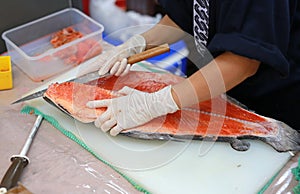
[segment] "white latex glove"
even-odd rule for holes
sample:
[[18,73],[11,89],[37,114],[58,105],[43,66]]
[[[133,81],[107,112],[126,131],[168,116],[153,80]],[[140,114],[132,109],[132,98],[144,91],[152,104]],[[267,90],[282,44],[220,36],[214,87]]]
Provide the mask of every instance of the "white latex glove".
[[108,109],[95,120],[95,126],[102,129],[105,133],[110,130],[110,134],[114,136],[121,132],[122,130],[132,128],[143,124],[157,117],[171,113],[175,112],[179,109],[172,96],[171,91],[171,86],[168,86],[156,92],[152,93],[148,93],[133,89],[126,86],[118,92],[126,95],[121,97],[111,99],[103,100],[90,101],[86,104],[90,108],[108,107],[106,108]]
[[99,71],[99,75],[103,75],[109,72],[114,75],[118,76],[122,76],[128,73],[130,69],[130,64],[127,63],[127,58],[132,55],[137,54],[145,50],[146,44],[146,42],[143,36],[139,35],[134,35],[124,43],[120,45],[109,51],[108,50],[108,54],[105,54],[105,57],[107,57],[107,61],[100,67]]

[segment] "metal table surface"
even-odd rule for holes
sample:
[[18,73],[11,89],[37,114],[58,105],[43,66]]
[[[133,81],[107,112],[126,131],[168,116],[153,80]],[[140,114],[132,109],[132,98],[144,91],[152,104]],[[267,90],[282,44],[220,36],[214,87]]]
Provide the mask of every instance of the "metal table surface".
[[[25,169],[21,177],[20,182],[33,193],[52,193],[56,192],[63,193],[141,193],[115,171],[97,159],[92,155],[77,144],[63,135],[55,128],[47,122],[43,121],[28,154],[31,162]],[[13,77],[14,85],[13,89],[0,91],[0,156],[0,176],[2,177],[10,164],[9,157],[14,154],[18,154],[22,147],[37,116],[21,114],[20,111],[24,104],[9,105],[10,103],[19,98],[24,94],[43,84],[42,82],[33,82],[13,64]],[[265,191],[265,193],[289,193],[297,183],[290,170],[298,164],[299,152],[285,166],[279,173],[272,183]]]

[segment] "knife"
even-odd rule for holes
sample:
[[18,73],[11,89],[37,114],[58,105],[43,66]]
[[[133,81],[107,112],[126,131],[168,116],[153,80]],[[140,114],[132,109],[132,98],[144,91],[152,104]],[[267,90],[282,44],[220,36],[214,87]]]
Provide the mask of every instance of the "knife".
[[29,163],[29,159],[26,155],[32,143],[34,137],[43,119],[42,115],[38,115],[34,124],[26,141],[19,155],[15,155],[11,156],[11,159],[10,159],[12,163],[6,172],[0,184],[0,194],[4,194],[5,193],[16,185],[20,176],[23,171],[23,170],[27,165]]
[[[158,55],[171,51],[168,44],[163,44],[150,49],[144,51],[140,53],[128,57],[128,64],[133,64]],[[65,81],[66,82],[71,82],[73,81],[79,83],[86,83],[93,80],[110,75],[111,74],[107,73],[103,75],[99,76],[98,71],[94,71],[94,72],[89,73],[82,76]],[[47,89],[48,88],[44,89],[29,95],[17,100],[10,104],[14,104],[30,100],[40,97],[42,97],[45,92],[46,92]]]

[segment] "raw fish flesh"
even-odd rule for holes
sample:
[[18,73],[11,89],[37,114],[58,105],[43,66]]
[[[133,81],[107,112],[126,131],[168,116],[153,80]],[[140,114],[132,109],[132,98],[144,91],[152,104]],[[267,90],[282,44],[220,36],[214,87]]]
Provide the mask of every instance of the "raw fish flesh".
[[[128,136],[144,139],[176,140],[187,139],[221,141],[229,142],[234,149],[241,151],[248,150],[250,145],[245,139],[255,139],[260,140],[270,145],[279,152],[294,151],[300,150],[300,134],[295,130],[284,123],[255,113],[246,109],[233,99],[224,94],[217,97],[194,106],[180,110],[174,113],[159,117],[141,126],[122,131],[121,134]],[[146,92],[154,92],[168,85],[177,83],[184,78],[166,73],[132,72],[122,77],[109,76],[84,84],[74,82],[56,83],[50,85],[43,98],[79,121],[86,123],[93,122],[98,116],[104,112],[106,108],[91,109],[86,107],[86,103],[91,100],[108,99],[120,96],[117,91],[126,86],[128,86]]]

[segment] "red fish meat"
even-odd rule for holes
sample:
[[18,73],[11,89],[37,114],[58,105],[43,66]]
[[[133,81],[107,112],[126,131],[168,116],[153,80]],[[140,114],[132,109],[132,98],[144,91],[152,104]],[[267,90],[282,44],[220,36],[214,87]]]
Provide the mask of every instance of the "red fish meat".
[[[94,40],[90,38],[89,39],[83,40],[73,45],[59,51],[55,53],[55,57],[57,57],[64,61],[65,64],[71,65],[75,66],[101,53],[102,51],[102,47],[99,42],[99,40]],[[71,27],[67,27],[55,33],[54,34],[51,39],[50,42],[54,49],[55,48],[56,48],[73,41],[84,37],[84,34],[78,31]]]
[[[262,116],[248,110],[242,107],[229,97],[225,95],[221,95],[217,97],[200,103],[196,106],[185,108],[174,113],[159,117],[141,126],[122,131],[121,134],[133,137],[148,139],[175,140],[174,139],[205,139],[230,142],[233,148],[240,151],[249,149],[250,144],[243,139],[259,139],[269,144],[276,150],[280,152],[300,150],[300,134],[295,130],[283,123],[274,119]],[[84,84],[69,82],[58,84],[52,84],[48,89],[44,95],[45,99],[78,120],[85,123],[92,122],[106,109],[102,108],[91,109],[86,107],[86,103],[91,100],[107,99],[114,98],[120,95],[117,91],[125,86],[128,86],[146,92],[154,92],[168,85],[177,83],[184,78],[170,74],[140,72],[132,72],[122,77],[109,76]]]

